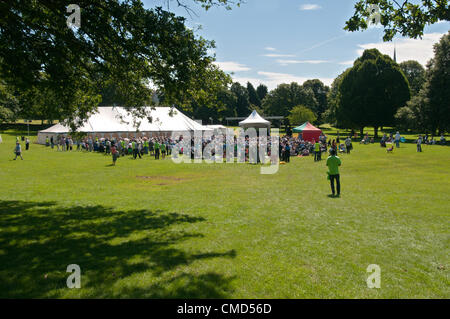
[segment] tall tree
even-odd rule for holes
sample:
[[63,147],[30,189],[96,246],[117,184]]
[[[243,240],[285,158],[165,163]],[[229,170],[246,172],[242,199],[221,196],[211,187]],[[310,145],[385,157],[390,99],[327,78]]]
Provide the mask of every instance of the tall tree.
[[327,95],[328,108],[323,115],[323,119],[329,123],[335,125],[333,126],[341,127],[345,125],[345,120],[343,123],[341,118],[337,115],[337,111],[339,106],[339,88],[343,78],[350,69],[350,67],[343,72],[335,78]]
[[266,96],[268,92],[268,87],[266,85],[262,84],[260,84],[256,89],[257,94],[261,102],[263,101],[263,100]]
[[434,45],[434,50],[435,56],[429,63],[427,67],[427,80],[428,84],[425,88],[429,102],[425,104],[425,111],[426,121],[432,133],[438,131],[442,132],[446,131],[450,131],[450,58],[450,31],[441,38],[440,42]]
[[247,89],[239,83],[235,82],[236,83],[233,83],[230,89],[232,93],[236,96],[236,110],[237,116],[241,117],[245,117],[248,116],[251,110],[250,107],[249,97]]
[[247,82],[247,89],[249,97],[249,102],[253,105],[259,107],[257,108],[261,107],[261,101],[253,85],[249,82]]
[[327,95],[330,89],[328,86],[324,85],[324,83],[318,79],[314,79],[312,80],[308,80],[304,82],[302,86],[307,89],[311,89],[317,102],[317,105],[315,109],[312,109],[317,116],[317,122],[322,124],[323,120],[323,113],[327,110],[328,106],[327,99]]
[[450,12],[448,0],[402,0],[398,1],[392,0],[358,0],[355,5],[355,11],[353,16],[347,21],[344,30],[353,31],[364,30],[368,28],[370,23],[378,23],[384,27],[384,41],[390,41],[398,33],[404,36],[414,38],[421,37],[426,25],[434,24],[441,20],[446,21],[450,20]]
[[425,82],[425,68],[418,62],[413,60],[409,60],[401,63],[399,65],[408,80],[410,87],[411,91],[411,95],[413,96],[417,95]]
[[440,42],[434,45],[434,50],[435,56],[428,64],[425,78],[425,82],[419,92],[411,98],[407,105],[398,110],[396,117],[397,123],[400,127],[425,131],[433,134],[450,131],[450,96],[448,88],[450,85],[450,32],[441,38]]
[[339,103],[336,112],[338,118],[349,126],[359,128],[362,135],[364,127],[369,126],[374,127],[376,137],[379,126],[385,126],[393,123],[395,114],[400,107],[404,106],[410,98],[410,91],[408,82],[400,68],[389,56],[383,55],[376,49],[364,50],[363,55],[355,61],[354,66],[344,74],[342,81],[339,87]]

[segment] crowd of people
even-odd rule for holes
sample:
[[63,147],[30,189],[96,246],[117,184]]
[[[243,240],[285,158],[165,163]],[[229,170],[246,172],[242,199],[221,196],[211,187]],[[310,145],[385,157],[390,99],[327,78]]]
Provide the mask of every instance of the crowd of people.
[[112,155],[114,163],[120,156],[132,156],[134,159],[141,158],[145,155],[154,156],[157,160],[161,158],[165,159],[166,155],[171,155],[172,148],[175,143],[172,139],[165,137],[158,137],[148,138],[144,136],[142,137],[136,137],[131,139],[127,138],[112,138],[86,137],[74,140],[71,136],[61,136],[56,139],[56,141],[53,136],[49,138],[46,136],[46,146],[54,149],[56,145],[57,151],[70,151],[74,150],[79,151],[104,153],[106,155]]
[[[126,138],[102,138],[89,136],[77,139],[70,136],[46,137],[46,146],[54,149],[56,146],[57,151],[79,151],[104,153],[106,155],[112,155],[114,165],[118,158],[125,156],[132,156],[134,159],[141,158],[145,155],[154,156],[155,159],[165,159],[167,155],[172,155],[172,149],[183,139],[182,135],[176,140],[169,137],[135,137],[130,139]],[[278,157],[281,162],[290,163],[290,156],[298,156],[302,157],[313,156],[315,161],[321,161],[322,157],[322,153],[333,150],[337,153],[349,153],[353,147],[351,137],[348,137],[342,142],[338,133],[337,139],[328,140],[326,135],[322,134],[317,140],[307,141],[302,139],[301,134],[297,137],[289,136],[283,136],[278,139]],[[259,149],[262,147],[266,149],[266,155],[270,157],[272,162],[276,159],[276,154],[271,154],[272,150],[272,138],[253,137],[245,136],[242,143],[246,146],[242,151],[243,155],[240,154],[241,150],[238,149],[238,137],[234,136],[232,141],[227,141],[226,135],[202,138],[199,144],[193,137],[189,141],[185,138],[184,142],[179,149],[180,154],[186,153],[182,146],[188,147],[190,143],[191,159],[198,158],[198,154],[203,154],[207,145],[211,144],[210,150],[212,156],[216,156],[216,150],[220,148],[219,144],[223,145],[223,157],[225,158],[229,147],[228,143],[233,143],[233,157],[237,157],[244,156],[246,161],[252,162],[250,150],[254,147],[258,150],[255,158],[256,162],[261,162]]]

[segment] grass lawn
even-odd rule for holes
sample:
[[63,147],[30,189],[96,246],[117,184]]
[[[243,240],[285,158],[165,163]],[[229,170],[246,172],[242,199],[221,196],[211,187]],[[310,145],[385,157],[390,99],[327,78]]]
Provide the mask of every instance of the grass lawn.
[[[258,166],[242,164],[174,164],[170,159],[156,161],[147,157],[141,161],[121,157],[115,167],[110,166],[111,158],[103,155],[77,152],[64,153],[34,144],[23,155],[25,160],[12,161],[15,135],[3,133],[0,151],[0,298],[101,298],[106,297],[131,298],[200,298],[449,298],[450,190],[450,146],[423,146],[424,153],[416,153],[414,144],[404,144],[391,155],[377,145],[355,145],[352,155],[343,155],[341,172],[342,194],[340,198],[331,198],[324,161],[315,164],[312,158],[294,158],[274,175],[260,175]],[[66,266],[77,263],[81,268],[81,289],[68,289]],[[381,289],[369,289],[366,284],[368,264],[381,266]]]

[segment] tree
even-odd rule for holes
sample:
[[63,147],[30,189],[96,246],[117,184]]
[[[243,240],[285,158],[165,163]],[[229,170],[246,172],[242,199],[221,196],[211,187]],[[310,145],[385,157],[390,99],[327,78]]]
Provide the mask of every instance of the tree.
[[[448,0],[427,0],[415,1],[403,0],[399,1],[383,0],[358,0],[355,5],[355,10],[354,14],[346,23],[344,29],[350,31],[366,30],[370,23],[378,22],[384,27],[384,41],[390,41],[398,33],[406,37],[417,38],[422,36],[425,26],[434,24],[441,20],[446,21],[450,21],[450,12]],[[373,7],[373,5],[377,5],[379,9]]]
[[314,79],[312,80],[308,80],[304,82],[302,86],[307,89],[311,89],[317,102],[317,105],[315,109],[312,109],[317,116],[317,120],[319,123],[323,122],[323,113],[328,109],[327,95],[330,89],[328,86],[324,85],[324,83],[318,79]]
[[411,91],[411,95],[413,96],[417,95],[425,82],[425,70],[423,66],[418,62],[413,60],[409,60],[401,63],[399,65],[401,69],[405,75],[409,83]]
[[179,105],[181,107],[197,118],[201,119],[207,123],[211,118],[216,122],[219,118],[219,114],[226,112],[227,105],[220,98],[222,93],[227,89],[227,85],[231,83],[231,77],[222,71],[215,65],[211,65],[206,72],[193,83],[193,87],[186,91],[186,96],[184,99],[184,103]]
[[293,107],[288,117],[289,118],[289,122],[294,125],[298,124],[298,125],[302,124],[307,121],[312,122],[316,121],[316,117],[314,113],[308,108],[302,105],[298,105],[298,106]]
[[304,88],[297,83],[293,82],[290,84],[281,84],[275,89],[269,92],[264,99],[262,105],[266,114],[270,115],[283,116],[287,117],[294,106],[300,105],[304,105],[312,110],[317,108],[317,101],[312,90],[309,88]]
[[388,125],[394,123],[394,116],[398,109],[406,104],[410,97],[410,89],[406,78],[398,65],[388,55],[383,55],[376,49],[364,50],[363,55],[355,61],[354,66],[345,73],[339,86],[339,101],[336,113],[338,120],[347,126],[352,127],[359,128],[362,136],[364,127],[371,126],[375,128],[375,135],[377,138],[378,127]]
[[428,64],[425,78],[425,82],[419,92],[408,101],[407,105],[398,110],[396,117],[397,124],[403,128],[422,130],[432,134],[444,132],[450,130],[450,96],[448,90],[450,83],[450,58],[448,52],[450,52],[450,32],[445,35],[442,38],[434,47],[435,56]]
[[442,37],[439,43],[435,44],[434,49],[435,56],[429,63],[427,67],[427,83],[424,87],[425,93],[430,102],[424,105],[425,122],[432,133],[438,132],[450,131],[450,94],[449,90],[450,84],[450,31]]
[[[164,93],[167,103],[183,103],[186,97],[184,93],[192,87],[193,81],[199,88],[197,78],[207,72],[213,60],[207,53],[208,49],[214,47],[214,43],[195,36],[193,32],[184,25],[185,19],[161,8],[145,9],[141,1],[135,0],[81,0],[76,2],[81,9],[81,25],[74,27],[67,27],[67,1],[58,0],[50,1],[37,0],[33,1],[15,1],[0,1],[0,76],[7,84],[15,87],[19,91],[39,92],[45,89],[52,92],[59,104],[59,118],[66,119],[74,126],[79,125],[98,104],[99,88],[106,86],[101,82],[106,80],[114,83],[117,95],[122,99],[126,107],[134,108],[142,105],[152,93],[149,87],[150,82]],[[191,0],[207,9],[212,6],[238,4],[242,1],[212,0]],[[189,8],[184,1],[176,0],[177,4]]]
[[264,101],[263,100],[267,94],[268,93],[268,89],[266,85],[262,84],[260,84],[256,89],[257,94],[260,101]]
[[247,89],[249,97],[249,100],[250,104],[251,104],[258,107],[259,109],[261,106],[261,101],[253,85],[249,82],[247,82]]
[[0,79],[0,123],[12,121],[16,120],[17,111],[19,108],[19,104],[17,99],[14,95],[14,93],[11,89],[11,87],[9,87],[4,83]]
[[345,75],[350,69],[350,67],[343,72],[335,78],[327,95],[328,109],[324,112],[323,116],[323,120],[338,127],[343,127],[345,122],[343,123],[339,121],[340,117],[337,116],[337,112],[339,105],[339,88],[342,81]]
[[237,112],[236,108],[237,104],[237,98],[235,94],[230,90],[229,89],[225,89],[219,92],[217,97],[218,101],[223,107],[219,112],[219,113],[218,117],[222,119],[222,122],[225,117],[235,117],[237,116]]
[[236,112],[238,117],[245,117],[249,115],[250,113],[250,106],[249,97],[247,89],[237,82],[233,83],[230,89],[232,93],[236,96]]

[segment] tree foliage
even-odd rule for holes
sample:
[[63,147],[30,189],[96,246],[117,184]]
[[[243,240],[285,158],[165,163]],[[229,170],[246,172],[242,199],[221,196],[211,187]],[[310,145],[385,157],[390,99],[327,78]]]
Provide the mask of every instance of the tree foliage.
[[302,105],[298,105],[298,106],[293,107],[288,117],[289,121],[292,125],[300,125],[307,121],[312,122],[316,121],[316,116],[313,111],[306,107]]
[[317,116],[317,121],[322,124],[323,120],[323,116],[324,112],[328,109],[327,95],[330,89],[330,88],[323,83],[323,82],[318,79],[314,79],[312,80],[308,80],[303,83],[302,87],[306,89],[311,89],[317,102],[316,107],[313,111]]
[[260,99],[261,103],[267,94],[268,92],[268,87],[266,85],[262,84],[260,84],[256,89],[256,90],[258,97]]
[[422,36],[425,26],[436,23],[441,20],[450,21],[450,12],[448,0],[422,0],[418,1],[404,0],[358,0],[355,5],[355,11],[353,16],[347,21],[344,29],[350,31],[364,30],[368,28],[370,19],[375,17],[370,9],[370,5],[378,5],[380,10],[380,22],[384,29],[384,41],[390,41],[397,34],[408,37],[417,38]]
[[259,108],[261,107],[261,101],[253,85],[249,82],[247,82],[247,89],[249,97],[249,103]]
[[425,70],[423,66],[418,62],[413,60],[409,60],[401,63],[399,65],[408,80],[410,87],[411,91],[411,95],[417,95],[425,82]]
[[262,105],[266,114],[270,115],[283,116],[287,117],[294,106],[303,105],[313,110],[317,108],[318,103],[311,88],[305,88],[293,81],[291,84],[281,84],[275,89],[269,92],[264,99]]
[[383,55],[376,49],[364,50],[363,55],[355,61],[354,66],[345,73],[339,86],[339,101],[336,113],[339,122],[344,123],[346,126],[358,128],[362,131],[364,127],[370,126],[375,128],[376,135],[378,127],[393,124],[395,114],[400,107],[404,106],[410,98],[410,90],[407,80],[397,64],[388,55]]
[[435,57],[427,64],[426,80],[418,94],[413,97],[407,104],[407,105],[399,110],[396,115],[396,119],[399,126],[406,128],[424,130],[433,134],[450,131],[450,94],[448,89],[450,86],[450,32],[441,38],[440,42],[434,45],[434,49]]
[[[98,104],[101,89],[112,83],[117,97],[128,107],[137,107],[148,101],[152,93],[149,84],[164,92],[166,103],[183,105],[193,97],[192,89],[198,89],[201,96],[203,87],[197,78],[210,75],[213,58],[207,55],[207,50],[213,47],[214,43],[198,37],[184,25],[185,19],[160,8],[145,9],[140,0],[82,0],[75,2],[81,7],[81,23],[79,27],[68,27],[66,21],[70,13],[66,12],[68,2],[60,0],[48,1],[38,0],[30,1],[20,0],[0,1],[0,76],[6,84],[15,87],[14,91],[25,92],[50,92],[59,104],[57,117],[67,120],[76,127]],[[206,9],[216,5],[228,6],[241,1],[212,0],[190,0],[201,5]],[[189,2],[176,0],[178,5],[185,6]]]

